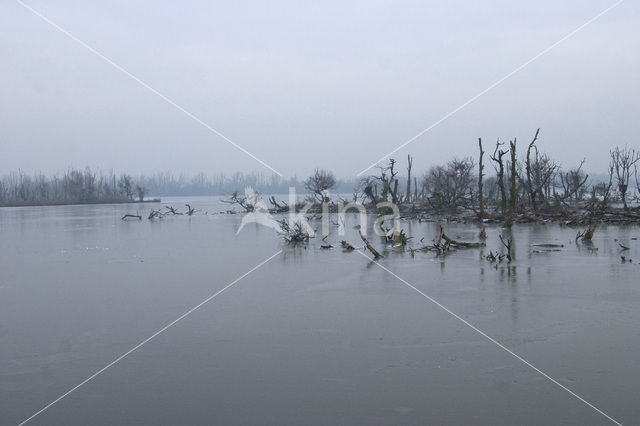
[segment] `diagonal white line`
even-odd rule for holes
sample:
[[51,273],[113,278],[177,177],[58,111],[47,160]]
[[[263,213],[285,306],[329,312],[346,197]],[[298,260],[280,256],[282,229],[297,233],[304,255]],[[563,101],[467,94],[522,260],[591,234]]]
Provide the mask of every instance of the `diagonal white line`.
[[280,249],[279,251],[263,261],[239,277],[186,312],[123,354],[60,396],[20,423],[19,426],[23,425],[30,421],[90,381],[129,355],[134,352],[153,339],[216,297],[253,272],[283,252]]
[[150,91],[189,117],[233,146],[258,162],[262,165],[276,174],[282,177],[284,175],[226,136],[169,98],[158,91],[157,90],[110,59],[97,50],[75,36],[71,33],[20,0],[15,0],[22,6],[40,18],[44,21],[70,38],[94,54]]
[[565,391],[615,424],[621,426],[622,424],[567,387],[514,352],[466,320],[408,282],[375,260],[363,253],[359,251],[357,252],[371,261],[416,292],[479,334],[538,373]]
[[566,35],[525,62],[465,102],[448,113],[444,116],[387,154],[358,173],[357,176],[360,176],[378,164],[398,151],[416,140],[476,100],[517,73],[530,64],[553,49],[560,44],[619,5],[625,0],[619,0],[602,11],[581,25],[570,32]]

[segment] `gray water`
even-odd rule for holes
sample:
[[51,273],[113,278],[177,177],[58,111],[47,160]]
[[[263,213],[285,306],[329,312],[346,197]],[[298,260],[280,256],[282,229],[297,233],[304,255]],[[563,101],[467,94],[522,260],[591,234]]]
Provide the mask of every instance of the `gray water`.
[[[18,424],[279,250],[281,254],[34,418],[29,424],[58,425],[127,424],[608,424],[603,416],[357,252],[319,249],[323,241],[313,240],[306,246],[286,246],[273,230],[252,223],[235,236],[242,215],[212,214],[230,208],[213,198],[187,199],[209,214],[169,217],[156,222],[119,220],[124,213],[147,212],[153,205],[62,206],[0,209],[0,424]],[[638,227],[603,226],[596,231],[592,247],[574,243],[577,229],[550,224],[513,227],[516,260],[493,267],[483,256],[500,249],[499,227],[488,227],[487,248],[460,250],[440,258],[431,253],[410,253],[384,246],[377,236],[370,239],[386,254],[380,264],[623,424],[640,424],[640,249]],[[417,240],[435,238],[438,224],[402,222],[402,227]],[[477,225],[446,224],[447,234],[467,241],[477,238]],[[560,251],[536,253],[535,243],[564,244]],[[361,245],[350,217],[345,238],[355,246]],[[632,249],[621,253],[615,238]],[[181,207],[185,199],[167,200],[170,204]],[[332,235],[326,241],[338,246],[339,237]],[[622,263],[621,254],[633,262]]]

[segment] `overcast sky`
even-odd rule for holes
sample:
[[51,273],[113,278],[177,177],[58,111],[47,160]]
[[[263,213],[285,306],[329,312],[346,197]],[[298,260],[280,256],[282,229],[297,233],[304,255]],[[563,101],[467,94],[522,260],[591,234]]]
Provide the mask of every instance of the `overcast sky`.
[[[332,169],[340,176],[351,177],[615,2],[611,0],[514,2],[510,1],[359,2],[235,1],[112,1],[104,2],[23,0],[26,3],[285,175],[305,175],[318,166]],[[17,170],[54,172],[83,166],[135,173],[165,170],[195,172],[270,171],[12,0],[0,1],[0,172]],[[393,156],[404,161],[408,152],[415,156],[414,167],[423,169],[454,156],[477,155],[477,138],[482,136],[488,145],[517,136],[524,145],[541,126],[540,148],[570,167],[586,156],[588,171],[605,171],[609,148],[621,143],[640,148],[640,3],[627,0]]]

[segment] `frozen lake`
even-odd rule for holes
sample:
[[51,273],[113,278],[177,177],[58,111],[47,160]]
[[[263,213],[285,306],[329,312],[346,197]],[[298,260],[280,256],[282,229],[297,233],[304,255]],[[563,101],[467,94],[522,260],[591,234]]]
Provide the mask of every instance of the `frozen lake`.
[[[0,208],[0,425],[20,423],[272,255],[282,253],[31,420],[33,425],[140,424],[608,424],[608,419],[417,292],[423,292],[619,422],[636,425],[640,418],[640,261],[639,227],[600,226],[591,247],[573,242],[578,229],[554,225],[516,225],[513,230],[516,260],[494,267],[483,257],[500,248],[498,226],[487,226],[487,248],[458,251],[441,258],[431,253],[409,253],[386,247],[370,233],[371,241],[386,254],[379,263],[413,286],[415,290],[357,252],[345,253],[339,248],[322,251],[319,238],[304,246],[287,246],[271,229],[252,224],[235,235],[243,215],[216,214],[168,217],[152,223],[145,218],[149,209],[159,204]],[[182,208],[185,201],[211,213],[229,209],[215,198],[164,199],[162,203]],[[403,222],[401,227],[417,240],[435,238],[438,224]],[[479,231],[477,225],[449,224],[447,234],[474,241]],[[360,247],[353,216],[347,226],[347,241]],[[564,244],[558,251],[537,252],[536,243]],[[138,211],[145,217],[142,221],[121,221],[121,215]],[[340,239],[333,234],[326,240],[337,247]],[[631,248],[622,253],[614,238]]]

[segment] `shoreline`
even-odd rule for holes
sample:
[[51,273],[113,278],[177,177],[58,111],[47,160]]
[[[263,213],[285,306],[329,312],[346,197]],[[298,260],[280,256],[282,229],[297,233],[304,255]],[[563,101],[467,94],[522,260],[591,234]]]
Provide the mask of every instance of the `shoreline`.
[[59,206],[90,205],[98,205],[121,204],[137,204],[158,203],[162,202],[160,198],[152,198],[154,199],[142,200],[103,200],[91,202],[60,201],[42,202],[28,202],[4,204],[0,205],[0,208],[36,207]]

